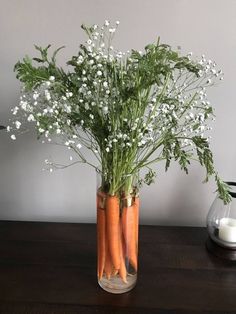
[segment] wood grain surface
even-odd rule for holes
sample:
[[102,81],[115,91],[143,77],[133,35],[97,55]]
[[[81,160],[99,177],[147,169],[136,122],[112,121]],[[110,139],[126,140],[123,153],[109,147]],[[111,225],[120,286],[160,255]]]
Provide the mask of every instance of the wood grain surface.
[[95,313],[108,314],[112,313],[135,314],[169,313],[174,314],[200,314],[236,313],[236,262],[230,262],[219,259],[207,252],[205,245],[207,234],[205,228],[179,227],[140,226],[138,283],[134,289],[126,294],[118,295],[109,294],[101,289],[97,284],[96,271],[96,224],[89,224],[55,223],[0,221],[0,313],[7,314],[54,314]]

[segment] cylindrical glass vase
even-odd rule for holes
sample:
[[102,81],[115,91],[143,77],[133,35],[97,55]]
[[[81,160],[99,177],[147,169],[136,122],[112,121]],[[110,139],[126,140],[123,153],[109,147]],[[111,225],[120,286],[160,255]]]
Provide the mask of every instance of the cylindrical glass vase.
[[97,273],[99,285],[106,291],[117,294],[128,292],[135,286],[137,280],[138,260],[138,239],[139,217],[139,196],[137,187],[132,179],[129,178],[129,193],[121,189],[112,196],[107,190],[100,173],[98,173],[97,176]]

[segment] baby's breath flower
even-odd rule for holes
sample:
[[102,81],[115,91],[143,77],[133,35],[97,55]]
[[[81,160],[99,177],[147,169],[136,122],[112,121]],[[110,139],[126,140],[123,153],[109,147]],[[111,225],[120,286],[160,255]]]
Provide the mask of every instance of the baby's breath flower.
[[49,91],[47,90],[45,90],[45,97],[49,102],[51,100],[51,96]]
[[15,121],[15,125],[17,129],[19,129],[21,125],[21,122],[19,121]]
[[19,109],[16,105],[12,111],[12,114],[15,115],[16,115]]
[[[212,130],[206,123],[213,120],[212,107],[207,98],[206,90],[218,79],[223,80],[223,72],[217,69],[214,61],[206,59],[204,55],[198,60],[193,60],[192,52],[182,57],[178,51],[173,53],[171,48],[164,45],[147,45],[143,51],[130,50],[123,52],[114,48],[112,41],[120,21],[115,21],[115,27],[106,19],[103,26],[83,27],[89,37],[78,53],[69,60],[70,69],[68,73],[56,65],[55,53],[51,63],[50,56],[44,48],[42,58],[48,58],[50,66],[44,63],[45,73],[56,73],[42,80],[43,74],[41,64],[30,69],[30,62],[25,67],[25,61],[17,63],[16,70],[24,85],[21,94],[19,105],[12,109],[12,113],[15,117],[12,128],[8,126],[7,131],[16,130],[22,127],[23,122],[33,122],[38,132],[38,136],[44,138],[43,142],[53,142],[54,138],[69,150],[76,152],[80,162],[91,164],[83,153],[87,149],[98,155],[96,159],[102,161],[103,169],[108,175],[109,180],[103,180],[107,190],[112,195],[131,192],[125,190],[126,183],[122,186],[122,178],[128,175],[127,171],[139,171],[145,164],[150,165],[155,161],[154,157],[156,152],[154,148],[158,147],[161,159],[169,161],[176,160],[186,172],[191,158],[196,154],[198,147],[204,156],[204,161],[208,174],[214,174],[213,162],[205,142],[210,139],[204,137],[204,132]],[[58,164],[49,162],[50,172],[58,168]],[[12,134],[11,138],[15,141],[16,135]],[[118,186],[122,187],[120,191],[114,189]],[[147,178],[153,178],[152,172]],[[174,65],[181,65],[181,69]],[[73,157],[69,155],[70,162]]]
[[39,93],[35,92],[33,94],[33,99],[35,100],[39,97]]
[[71,92],[67,92],[66,95],[67,99],[68,98],[73,96],[73,93]]

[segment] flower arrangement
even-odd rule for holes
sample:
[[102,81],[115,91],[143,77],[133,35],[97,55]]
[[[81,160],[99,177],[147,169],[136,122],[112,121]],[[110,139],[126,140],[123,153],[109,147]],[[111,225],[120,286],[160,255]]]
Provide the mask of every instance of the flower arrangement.
[[[11,132],[11,139],[16,140],[15,131],[22,130],[24,122],[34,123],[37,131],[38,138],[46,138],[42,141],[59,143],[76,153],[77,160],[70,164],[85,163],[97,169],[99,165],[103,175],[103,189],[113,196],[123,188],[128,176],[139,173],[141,169],[147,169],[147,174],[138,182],[153,183],[155,175],[151,165],[164,160],[166,171],[174,159],[187,174],[190,160],[197,160],[206,170],[206,182],[211,175],[215,176],[220,195],[226,202],[230,200],[226,187],[214,170],[212,154],[209,145],[209,137],[204,137],[204,132],[211,129],[207,124],[210,120],[214,120],[213,108],[207,98],[206,91],[208,87],[212,86],[215,79],[223,79],[223,72],[216,69],[216,63],[203,57],[197,61],[193,61],[190,54],[183,56],[158,40],[154,43],[146,46],[143,52],[134,50],[123,53],[112,48],[112,40],[120,22],[113,27],[106,20],[102,28],[95,25],[91,27],[81,26],[88,36],[86,44],[80,46],[80,51],[66,63],[73,69],[66,72],[56,64],[56,55],[64,46],[56,50],[50,59],[48,52],[50,45],[45,48],[35,46],[41,56],[32,59],[27,56],[15,65],[16,76],[23,84],[22,93],[19,105],[11,110],[14,116],[13,124],[6,129]],[[45,160],[50,170],[64,167],[64,165]],[[90,161],[87,156],[86,150],[90,151],[97,163]],[[130,190],[128,185],[125,189]]]
[[213,109],[207,97],[206,91],[218,79],[223,80],[223,72],[217,69],[216,63],[202,56],[199,60],[193,60],[191,53],[183,57],[168,45],[161,43],[159,38],[155,43],[147,45],[143,51],[132,50],[125,53],[116,50],[111,44],[119,22],[112,27],[108,20],[100,27],[94,25],[90,27],[82,26],[88,37],[86,43],[80,46],[79,52],[66,63],[70,68],[66,71],[57,65],[56,58],[57,54],[63,47],[58,48],[50,57],[49,51],[50,45],[45,48],[35,46],[41,56],[34,58],[26,57],[15,65],[16,76],[23,84],[22,93],[19,105],[12,109],[14,117],[12,125],[7,127],[12,139],[16,141],[16,131],[23,133],[25,122],[34,123],[38,137],[45,142],[59,144],[73,152],[76,157],[70,156],[70,164],[64,165],[46,159],[48,170],[60,169],[79,163],[84,163],[96,169],[101,176],[97,196],[98,255],[98,283],[107,291],[118,293],[128,291],[135,285],[137,274],[138,238],[139,188],[143,183],[150,184],[154,181],[156,174],[152,166],[165,160],[165,169],[168,169],[172,161],[177,161],[186,174],[191,161],[198,161],[206,170],[206,182],[211,175],[215,177],[219,196],[227,204],[230,200],[229,188],[220,178],[214,168],[212,153],[209,146],[209,137],[205,134],[211,129],[208,125],[214,118]]

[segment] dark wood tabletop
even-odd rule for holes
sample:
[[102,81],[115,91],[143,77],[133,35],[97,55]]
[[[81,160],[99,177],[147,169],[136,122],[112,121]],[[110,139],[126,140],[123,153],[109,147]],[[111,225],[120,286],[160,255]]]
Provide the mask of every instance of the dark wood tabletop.
[[139,272],[137,285],[133,290],[125,294],[115,295],[103,291],[97,284],[96,271],[96,224],[90,224],[29,222],[18,222],[0,221],[0,313],[7,314],[51,314],[98,313],[111,314],[115,313],[132,314],[151,313],[175,314],[236,313],[236,264],[218,259],[206,251],[205,244],[207,236],[205,228],[179,227],[140,226],[139,263]]

